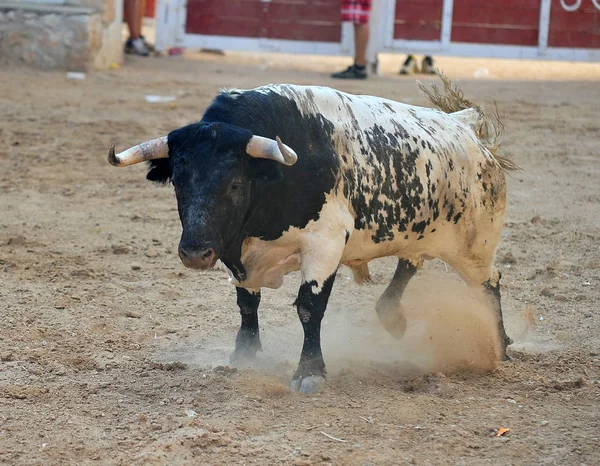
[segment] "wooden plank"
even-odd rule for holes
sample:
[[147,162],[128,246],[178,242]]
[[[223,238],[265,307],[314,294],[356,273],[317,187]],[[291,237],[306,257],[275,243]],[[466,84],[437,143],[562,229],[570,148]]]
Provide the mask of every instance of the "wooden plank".
[[341,25],[340,4],[339,0],[274,0],[268,4],[268,13],[265,18],[266,22],[265,26],[266,30],[265,37],[275,39],[332,42],[339,42],[341,38]]
[[412,0],[402,1],[398,0],[396,4],[395,12],[394,31],[393,35],[394,39],[423,40],[440,40],[443,4],[443,0]]
[[[590,0],[583,0],[580,7],[576,11],[570,12],[563,9],[559,0],[554,0],[551,7],[548,45],[552,47],[587,48],[600,48],[600,11],[595,8]],[[566,5],[573,5],[570,1]]]
[[339,42],[341,39],[341,28],[339,24],[331,23],[326,23],[318,24],[308,21],[303,22],[297,21],[285,21],[271,20],[268,25],[267,30],[266,37],[272,39],[280,39],[327,42]]
[[274,0],[270,2],[262,2],[258,0],[188,0],[186,33],[191,34],[255,38],[267,38],[325,42],[339,42],[341,38],[341,25],[340,4],[338,0]]
[[330,3],[316,2],[312,5],[306,4],[310,2],[292,2],[274,1],[268,5],[268,13],[269,17],[278,19],[328,21],[335,23],[341,24],[340,6],[338,1],[334,6]]
[[460,0],[455,0],[455,6],[453,12],[453,23],[480,24],[524,25],[538,27],[539,19],[539,4],[534,8],[512,7],[503,5],[498,3],[486,4],[482,4],[478,7],[473,9],[465,7]]
[[186,22],[186,33],[191,34],[220,35],[242,37],[260,37],[263,33],[262,25],[265,12],[262,3],[257,0],[230,0],[226,2],[219,0],[188,0]]
[[505,45],[537,45],[538,37],[538,32],[537,28],[524,28],[518,29],[510,27],[485,27],[470,25],[453,24],[452,31],[452,42],[479,43]]
[[394,24],[394,39],[424,40],[439,41],[441,33],[441,22],[436,23],[420,24],[411,23],[409,24]]
[[481,43],[511,45],[537,45],[539,32],[540,0],[508,0],[484,3],[476,0],[454,0],[453,21],[451,36],[451,42]]

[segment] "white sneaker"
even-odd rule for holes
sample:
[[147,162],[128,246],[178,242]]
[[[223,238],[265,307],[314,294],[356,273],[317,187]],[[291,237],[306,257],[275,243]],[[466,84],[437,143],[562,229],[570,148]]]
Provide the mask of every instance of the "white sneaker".
[[134,39],[128,39],[125,45],[125,53],[130,54],[134,54],[142,56],[147,56],[151,53],[146,43],[142,37],[139,37]]

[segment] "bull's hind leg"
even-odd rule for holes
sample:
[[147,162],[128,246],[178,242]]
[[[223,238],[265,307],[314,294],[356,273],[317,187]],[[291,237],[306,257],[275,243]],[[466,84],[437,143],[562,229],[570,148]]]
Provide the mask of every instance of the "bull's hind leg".
[[231,355],[230,360],[232,364],[238,364],[254,360],[256,356],[256,352],[262,350],[260,339],[258,320],[258,309],[261,297],[260,291],[247,290],[243,288],[236,287],[237,297],[237,302],[241,316],[241,325],[236,338],[235,350]]
[[491,264],[492,258],[483,261],[480,256],[463,257],[457,261],[447,261],[461,276],[465,280],[469,286],[482,289],[486,295],[490,296],[497,321],[497,328],[500,344],[500,355],[501,359],[506,360],[510,359],[506,353],[506,347],[512,343],[505,330],[501,305],[500,286],[500,272]]
[[501,357],[505,360],[511,359],[506,355],[506,347],[513,343],[513,341],[507,334],[504,326],[501,302],[500,284],[501,274],[493,265],[492,267],[492,276],[489,280],[485,281],[482,285],[485,291],[491,299],[496,313],[498,329],[501,345]]
[[413,260],[399,258],[396,270],[390,283],[376,304],[376,311],[381,323],[394,338],[399,339],[404,335],[407,326],[406,319],[400,307],[400,301],[406,287],[410,280],[422,266],[423,261],[420,257]]

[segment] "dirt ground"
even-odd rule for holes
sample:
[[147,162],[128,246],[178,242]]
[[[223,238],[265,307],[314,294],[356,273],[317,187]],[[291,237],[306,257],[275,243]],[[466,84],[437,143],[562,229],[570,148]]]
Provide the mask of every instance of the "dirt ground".
[[[329,371],[328,385],[318,395],[304,396],[287,390],[302,345],[301,328],[292,304],[300,281],[297,274],[290,275],[281,289],[264,291],[260,312],[263,348],[257,368],[236,369],[226,366],[239,322],[234,291],[222,271],[196,272],[184,269],[176,254],[180,227],[172,189],[147,183],[143,165],[118,170],[106,164],[106,151],[113,140],[122,149],[198,119],[220,87],[250,87],[273,82],[331,85],[349,92],[371,94],[425,106],[413,78],[395,75],[402,57],[382,57],[384,76],[363,82],[333,82],[326,74],[348,63],[346,59],[270,55],[190,53],[183,57],[130,60],[125,68],[88,75],[84,81],[67,81],[64,75],[4,68],[0,73],[0,461],[9,464],[325,464],[346,465],[443,464],[600,465],[600,211],[600,65],[440,58],[439,64],[476,103],[495,97],[506,126],[506,146],[524,170],[510,176],[506,223],[496,262],[503,274],[503,300],[508,332],[516,341],[510,350],[512,360],[489,370],[490,331],[483,310],[442,262],[429,262],[406,293],[409,325],[405,341],[395,342],[378,326],[373,306],[392,275],[394,262],[386,259],[372,265],[375,284],[359,286],[349,280],[349,270],[340,270],[323,327],[324,353]],[[147,94],[175,95],[172,104],[146,104]],[[496,439],[499,428],[511,431]]]

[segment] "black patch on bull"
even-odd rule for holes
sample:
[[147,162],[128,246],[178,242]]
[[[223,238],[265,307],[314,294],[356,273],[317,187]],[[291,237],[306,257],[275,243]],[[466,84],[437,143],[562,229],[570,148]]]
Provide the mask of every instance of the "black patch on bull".
[[[243,241],[249,237],[257,237],[267,241],[276,239],[292,227],[303,228],[312,220],[317,220],[327,195],[335,186],[339,172],[339,163],[332,144],[333,125],[320,115],[302,116],[296,101],[273,92],[246,91],[233,97],[227,93],[220,94],[206,111],[201,121],[171,132],[168,137],[169,159],[151,161],[147,179],[164,183],[172,178],[176,191],[183,228],[182,240],[188,248],[215,247],[219,257],[240,281],[245,278],[245,270],[240,260]],[[274,161],[250,158],[245,151],[246,146],[253,134],[273,139],[278,136],[299,155],[296,165],[287,167]],[[231,201],[232,191],[236,185],[243,194],[243,206]]]
[[280,182],[267,186],[256,186],[251,211],[245,233],[249,236],[258,237],[264,240],[275,240],[291,227],[303,228],[312,220],[318,220],[327,195],[335,186],[339,172],[339,162],[332,143],[333,124],[320,115],[302,115],[295,101],[274,92],[246,91],[233,99],[226,93],[220,94],[204,114],[203,122],[220,121],[247,129],[253,134],[273,139],[277,136],[298,154],[298,162],[289,168],[272,161],[261,161],[267,164],[276,166],[281,169],[282,177]]
[[[355,229],[367,229],[372,225],[378,225],[372,238],[375,243],[394,240],[395,231],[406,232],[423,209],[424,202],[429,204],[430,210],[439,212],[437,199],[434,198],[430,182],[427,195],[423,196],[425,189],[421,181],[417,163],[421,153],[421,145],[396,121],[394,132],[388,132],[381,125],[376,125],[364,131],[368,147],[362,149],[364,158],[371,162],[368,170],[357,164],[355,171],[349,170],[345,173],[346,193],[350,198],[355,214]],[[431,222],[431,218],[425,218],[412,226],[412,231],[422,234]],[[430,161],[426,166],[426,174],[429,179],[432,167]],[[392,184],[395,178],[397,188]]]

